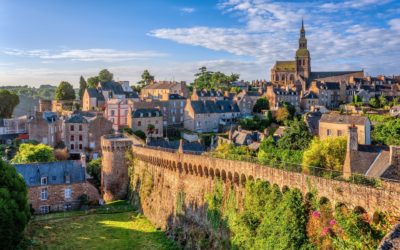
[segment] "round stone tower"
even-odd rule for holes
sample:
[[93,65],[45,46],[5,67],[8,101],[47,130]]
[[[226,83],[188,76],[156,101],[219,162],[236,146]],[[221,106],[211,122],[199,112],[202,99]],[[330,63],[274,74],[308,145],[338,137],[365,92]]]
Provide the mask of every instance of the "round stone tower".
[[131,149],[132,141],[128,138],[121,135],[106,135],[101,137],[102,157],[101,187],[101,191],[104,201],[110,201],[122,199],[126,198],[129,183],[128,168],[125,157],[125,152]]

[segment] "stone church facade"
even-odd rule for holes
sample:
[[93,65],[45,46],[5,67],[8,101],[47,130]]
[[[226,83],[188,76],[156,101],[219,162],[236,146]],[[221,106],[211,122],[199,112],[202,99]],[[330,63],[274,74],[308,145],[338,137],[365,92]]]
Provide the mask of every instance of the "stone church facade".
[[315,72],[311,72],[311,58],[310,53],[307,47],[307,41],[305,33],[304,23],[302,20],[302,25],[300,31],[299,46],[295,55],[295,60],[291,61],[276,61],[276,62],[271,70],[271,82],[276,85],[287,87],[296,87],[305,91],[308,87],[311,81],[336,82],[348,82],[350,77],[364,77],[364,70],[350,71]]

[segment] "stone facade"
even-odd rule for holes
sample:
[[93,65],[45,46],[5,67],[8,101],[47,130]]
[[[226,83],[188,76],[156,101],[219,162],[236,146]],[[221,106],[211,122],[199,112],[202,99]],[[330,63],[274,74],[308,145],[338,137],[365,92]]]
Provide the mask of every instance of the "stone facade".
[[177,94],[186,98],[188,97],[189,91],[187,87],[185,82],[175,82],[161,81],[159,82],[153,83],[146,86],[141,90],[140,96],[142,100],[148,99],[153,100],[167,100],[170,98],[168,98],[170,94]]
[[101,138],[102,154],[103,155],[102,160],[101,185],[101,190],[103,198],[106,202],[114,200],[122,199],[126,198],[127,193],[128,189],[129,178],[128,173],[128,167],[126,161],[125,155],[126,151],[130,149],[132,143],[131,139],[125,138],[121,136],[110,136],[104,136]]
[[56,146],[62,139],[62,122],[55,113],[50,112],[36,112],[28,122],[27,124],[29,136],[29,140],[34,140],[44,144],[52,146]]
[[[76,183],[56,185],[47,185],[31,187],[28,188],[28,199],[35,213],[45,213],[55,211],[62,211],[71,209],[75,209],[79,206],[80,202],[79,197],[85,194],[89,197],[89,200],[94,201],[98,201],[100,197],[98,192],[96,188],[91,184],[87,182],[81,183]],[[41,193],[45,188],[48,194],[47,199],[41,199]],[[71,196],[66,196],[69,191]],[[70,191],[66,190],[69,189]]]
[[[163,137],[163,117],[162,112],[158,109],[138,109],[132,112],[129,112],[128,119],[128,123],[130,128],[134,131],[142,130],[145,133],[147,137],[154,137],[156,138]],[[155,128],[151,131],[148,129],[151,125]]]

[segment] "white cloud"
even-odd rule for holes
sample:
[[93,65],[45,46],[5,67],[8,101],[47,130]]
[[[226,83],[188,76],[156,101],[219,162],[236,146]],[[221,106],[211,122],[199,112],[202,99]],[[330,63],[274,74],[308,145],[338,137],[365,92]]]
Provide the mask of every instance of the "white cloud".
[[353,9],[364,8],[373,6],[382,5],[390,2],[393,0],[348,0],[350,1],[338,2],[333,2],[325,3],[320,6],[321,8],[322,9],[329,12],[333,12],[346,9]]
[[195,8],[187,7],[182,8],[180,9],[181,13],[187,14],[191,14],[191,13],[195,12]]
[[[351,67],[355,69],[363,68],[373,73],[382,69],[388,73],[398,73],[398,59],[400,55],[400,19],[393,19],[388,21],[389,28],[369,26],[361,22],[355,13],[352,19],[335,18],[337,16],[319,12],[320,2],[308,3],[276,2],[272,3],[268,1],[254,0],[228,0],[218,5],[222,12],[239,16],[244,22],[243,27],[228,28],[218,27],[164,28],[151,31],[149,35],[159,38],[171,40],[178,43],[204,47],[216,51],[225,51],[238,56],[252,56],[256,63],[264,63],[264,72],[269,78],[269,69],[276,60],[293,59],[297,44],[301,19],[304,14],[307,34],[314,70],[345,70]],[[359,1],[346,1],[341,4],[350,8],[364,7],[375,4],[380,4],[388,1],[382,0],[361,0]]]
[[[95,48],[93,49],[73,49],[57,51],[43,50],[32,50],[10,49],[3,51],[3,55],[4,54],[12,56],[29,57],[34,57],[42,59],[56,59],[60,60],[62,59],[76,61],[84,61],[88,62],[97,61],[109,62],[134,60],[143,59],[166,56],[166,54],[153,51],[127,51],[111,49],[101,49]],[[45,61],[49,63],[49,60]]]

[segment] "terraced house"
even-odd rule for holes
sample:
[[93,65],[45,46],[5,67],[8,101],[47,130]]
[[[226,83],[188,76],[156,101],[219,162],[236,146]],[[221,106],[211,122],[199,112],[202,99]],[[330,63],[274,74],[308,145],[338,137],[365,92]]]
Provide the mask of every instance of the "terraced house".
[[216,100],[214,101],[210,100],[200,101],[188,100],[185,109],[184,124],[184,128],[192,131],[201,133],[208,132],[216,132],[220,131],[225,130],[235,123],[240,115],[240,110],[238,106],[234,101],[228,100]]
[[152,137],[159,138],[163,136],[163,117],[162,113],[159,109],[153,108],[147,109],[137,109],[131,112],[128,118],[128,123],[130,124],[130,128],[134,131],[142,130],[145,133],[147,137]]

